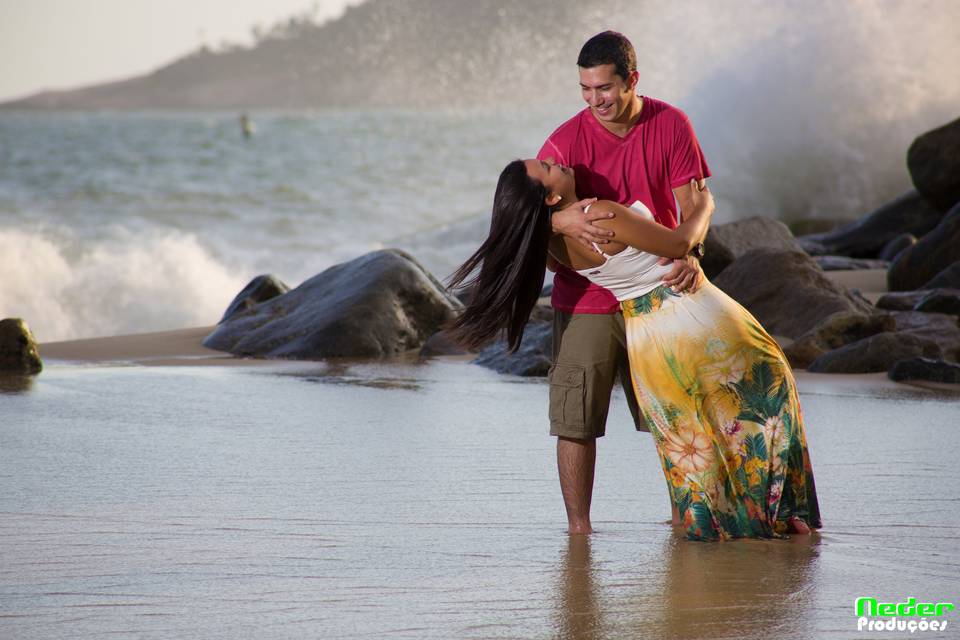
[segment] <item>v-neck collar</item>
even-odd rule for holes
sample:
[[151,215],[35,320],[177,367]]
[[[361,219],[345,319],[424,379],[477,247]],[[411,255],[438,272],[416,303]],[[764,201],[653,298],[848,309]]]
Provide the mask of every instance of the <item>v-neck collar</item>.
[[595,127],[600,130],[614,141],[620,144],[627,142],[632,137],[639,126],[646,118],[648,114],[648,97],[640,95],[639,97],[642,102],[641,111],[639,116],[634,124],[626,134],[625,136],[621,137],[606,128],[596,117],[589,106],[585,109],[586,115]]

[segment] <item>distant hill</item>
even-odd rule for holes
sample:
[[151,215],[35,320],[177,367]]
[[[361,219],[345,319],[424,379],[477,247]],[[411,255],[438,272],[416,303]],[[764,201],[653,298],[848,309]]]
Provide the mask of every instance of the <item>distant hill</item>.
[[260,40],[255,46],[218,52],[201,49],[146,75],[74,90],[48,91],[0,105],[4,108],[51,109],[133,109],[280,108],[401,106],[438,108],[473,104],[546,102],[561,96],[569,101],[578,49],[586,37],[611,26],[604,16],[617,16],[617,8],[605,1],[602,16],[591,1],[573,0],[372,0],[347,10],[341,18],[319,25],[308,22],[295,23],[283,33]]

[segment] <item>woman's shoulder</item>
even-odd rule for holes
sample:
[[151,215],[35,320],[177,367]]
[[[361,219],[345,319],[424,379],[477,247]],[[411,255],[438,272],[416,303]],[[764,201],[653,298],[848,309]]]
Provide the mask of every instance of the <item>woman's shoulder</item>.
[[593,212],[600,213],[611,212],[615,214],[626,213],[632,213],[637,214],[639,212],[626,205],[615,201],[607,200],[598,200],[591,205],[590,211]]
[[608,228],[612,227],[610,223],[615,219],[617,213],[622,211],[622,205],[613,201],[599,199],[586,207],[583,211],[596,214],[614,213],[614,217],[604,219],[602,218],[594,221],[593,224]]
[[644,211],[609,200],[598,200],[589,211],[593,213],[612,213],[613,217],[601,218],[592,223],[613,232],[617,235],[627,231],[635,231],[646,227],[649,222],[656,224],[651,214]]
[[614,201],[599,199],[589,206],[589,210],[595,212],[606,212],[613,211],[623,206]]

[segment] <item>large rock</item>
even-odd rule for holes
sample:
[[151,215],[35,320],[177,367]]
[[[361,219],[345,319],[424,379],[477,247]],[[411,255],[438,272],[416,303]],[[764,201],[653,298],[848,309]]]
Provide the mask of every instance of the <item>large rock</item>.
[[506,341],[500,340],[483,349],[473,362],[496,371],[521,376],[546,376],[551,365],[552,353],[552,322],[531,322],[526,326],[520,347],[516,353],[508,353]]
[[960,360],[960,327],[957,316],[939,313],[912,311],[890,311],[896,323],[896,333],[907,333],[935,343],[939,345],[946,359],[951,360]]
[[960,260],[960,203],[946,214],[938,225],[915,244],[901,252],[888,270],[888,285],[890,290],[899,291],[922,288],[943,270]]
[[883,309],[900,311],[910,310],[960,315],[960,289],[948,288],[887,293],[877,300],[876,306]]
[[960,315],[960,289],[936,289],[929,292],[922,298],[917,303],[914,308],[915,311],[931,312],[955,315]]
[[796,340],[784,339],[783,351],[794,368],[806,368],[820,356],[827,352],[856,341],[876,334],[896,330],[896,322],[892,315],[879,313],[869,314],[856,311],[842,311],[833,314],[823,320],[815,327]]
[[0,321],[0,372],[25,375],[33,375],[39,373],[43,367],[36,342],[26,323],[21,318],[7,318]]
[[708,278],[713,279],[731,263],[751,250],[767,248],[783,251],[798,252],[802,250],[785,224],[771,218],[758,216],[720,225],[711,226],[704,241],[705,255],[700,264]]
[[926,202],[918,192],[911,190],[860,219],[828,232],[801,236],[797,240],[804,250],[812,255],[842,255],[867,258],[877,257],[886,245],[895,238],[904,234],[911,234],[921,236],[934,228],[943,217],[943,213]]
[[942,358],[941,348],[932,341],[906,333],[881,333],[847,345],[821,355],[808,367],[808,371],[823,373],[866,373],[886,371],[899,361],[915,357]]
[[960,288],[960,261],[952,264],[941,271],[924,285],[922,289],[953,288]]
[[931,204],[943,211],[947,211],[960,201],[960,118],[920,136],[910,146],[907,153],[907,165],[915,187]]
[[897,236],[884,245],[877,257],[880,260],[891,262],[905,249],[913,245],[917,242],[917,237],[910,233],[905,233]]
[[888,372],[888,377],[895,381],[922,380],[943,383],[960,384],[960,365],[922,357],[916,357],[896,362]]
[[452,318],[461,305],[438,281],[406,253],[396,250],[381,250],[330,268],[306,281],[295,289],[238,313],[218,326],[204,341],[205,346],[243,356],[301,359],[316,359],[332,357],[385,358],[419,347]]
[[852,258],[847,256],[833,255],[817,255],[813,258],[824,271],[855,270],[864,270],[887,269],[890,263],[882,260],[859,258]]
[[904,311],[913,310],[916,305],[930,292],[926,290],[920,290],[918,291],[894,292],[887,293],[883,295],[877,300],[876,305],[878,308],[887,310]]
[[221,323],[239,313],[246,311],[260,303],[286,293],[290,290],[288,286],[273,275],[266,274],[257,276],[246,285],[230,304],[219,322]]
[[857,312],[869,315],[877,312],[872,305],[826,277],[814,260],[804,253],[769,250],[755,250],[743,255],[728,267],[714,280],[714,284],[747,308],[771,334],[797,340],[813,329],[829,316],[839,312]]

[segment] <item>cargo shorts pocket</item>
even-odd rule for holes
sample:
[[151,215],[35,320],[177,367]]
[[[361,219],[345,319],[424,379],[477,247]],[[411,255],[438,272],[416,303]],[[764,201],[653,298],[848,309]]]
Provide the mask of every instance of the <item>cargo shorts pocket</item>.
[[549,417],[552,424],[560,424],[572,427],[583,427],[585,423],[585,386],[586,370],[583,366],[563,364],[555,364],[549,369],[548,376],[550,387],[550,396]]

